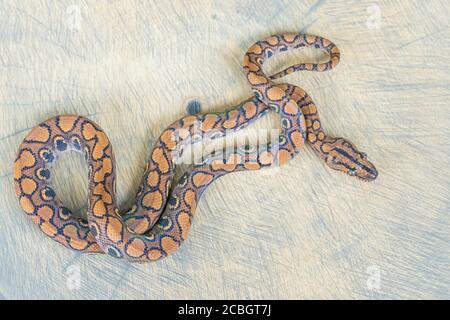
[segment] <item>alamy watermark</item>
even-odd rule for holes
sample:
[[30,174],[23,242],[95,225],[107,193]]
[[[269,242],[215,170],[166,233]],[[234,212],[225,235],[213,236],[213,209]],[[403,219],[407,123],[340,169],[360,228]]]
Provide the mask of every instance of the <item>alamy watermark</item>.
[[[175,146],[171,152],[171,156],[175,164],[183,164],[199,166],[215,164],[226,165],[244,165],[247,163],[259,163],[261,167],[274,169],[279,167],[280,162],[278,149],[281,147],[279,130],[275,129],[248,129],[246,136],[235,136],[234,139],[228,139],[236,130],[204,130],[202,121],[196,121],[187,128],[181,128],[170,132],[170,139],[165,138],[165,143],[170,142]],[[206,145],[217,138],[224,138],[224,143],[218,148],[211,150],[207,150]],[[273,174],[274,170],[263,170],[264,174]],[[188,153],[184,150],[190,145],[197,145],[190,148]]]
[[81,288],[81,276],[80,267],[77,265],[70,265],[66,268],[65,273],[67,278],[66,279],[66,285],[69,290],[77,290]]
[[81,10],[79,6],[75,5],[71,5],[66,8],[67,27],[68,25],[69,30],[74,31],[76,31],[81,30],[82,18]]
[[366,272],[368,276],[366,283],[367,288],[372,291],[380,291],[381,287],[382,275],[382,271],[380,267],[376,265],[371,265],[366,268]]
[[366,11],[368,15],[366,22],[366,24],[367,28],[372,29],[379,29],[381,28],[382,20],[382,15],[380,7],[377,5],[374,5],[367,7]]

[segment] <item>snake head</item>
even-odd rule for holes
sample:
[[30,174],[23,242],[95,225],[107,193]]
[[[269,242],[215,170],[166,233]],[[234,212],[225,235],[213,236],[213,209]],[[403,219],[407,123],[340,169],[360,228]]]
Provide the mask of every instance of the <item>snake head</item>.
[[326,162],[328,166],[335,170],[337,170],[365,181],[371,181],[376,179],[378,175],[378,172],[373,164],[367,159],[367,155],[363,152],[358,151],[356,147],[350,142],[342,138],[332,138],[328,140],[325,140],[321,148],[322,151],[325,155]]

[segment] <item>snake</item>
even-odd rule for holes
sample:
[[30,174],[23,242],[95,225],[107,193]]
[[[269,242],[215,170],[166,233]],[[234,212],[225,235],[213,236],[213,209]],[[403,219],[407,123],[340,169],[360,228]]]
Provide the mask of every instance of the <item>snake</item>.
[[[243,64],[245,75],[255,96],[221,112],[187,115],[174,122],[163,131],[152,147],[133,206],[121,214],[116,203],[116,187],[115,164],[112,146],[106,134],[98,124],[85,117],[77,115],[59,115],[44,121],[29,132],[20,145],[14,163],[13,177],[15,189],[21,208],[41,230],[45,234],[65,247],[84,253],[103,253],[132,262],[156,261],[174,253],[187,238],[193,221],[195,211],[202,195],[209,185],[220,177],[230,173],[263,169],[285,164],[297,154],[305,143],[309,144],[329,167],[365,181],[375,180],[378,172],[365,153],[360,151],[349,140],[329,136],[323,130],[316,106],[309,95],[301,88],[290,84],[278,84],[273,81],[296,71],[325,71],[334,68],[340,61],[340,52],[336,45],[326,38],[300,33],[284,33],[270,36],[253,44],[244,55]],[[242,146],[220,149],[203,156],[200,162],[193,165],[178,179],[174,182],[174,174],[185,147],[224,136],[228,133],[241,130],[270,112],[274,112],[280,116],[281,130],[276,140],[256,145],[246,144]],[[88,167],[87,219],[76,216],[58,198],[51,184],[52,179],[51,169],[59,156],[67,151],[74,151],[84,154]],[[266,76],[263,70],[264,62],[274,56],[287,51],[302,48],[318,49],[328,54],[329,60],[323,63],[302,63],[291,66],[271,76]]]

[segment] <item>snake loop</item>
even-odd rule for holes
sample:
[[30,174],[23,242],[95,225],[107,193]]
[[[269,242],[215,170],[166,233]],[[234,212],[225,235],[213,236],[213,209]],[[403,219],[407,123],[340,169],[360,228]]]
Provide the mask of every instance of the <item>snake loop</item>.
[[[299,70],[322,71],[332,69],[339,61],[339,50],[332,42],[324,38],[300,34],[286,33],[269,37],[254,44],[244,56],[244,69],[255,96],[225,112],[186,116],[176,121],[163,131],[152,150],[133,207],[128,211],[120,214],[116,203],[114,158],[111,144],[103,130],[91,120],[75,115],[56,116],[40,124],[29,133],[21,144],[14,165],[14,183],[21,207],[46,235],[67,247],[81,252],[98,253],[107,253],[112,256],[138,262],[158,260],[175,252],[187,238],[197,205],[203,192],[215,179],[232,172],[254,170],[286,163],[301,149],[305,141],[311,144],[320,157],[332,168],[366,180],[374,180],[377,175],[376,169],[356,147],[345,139],[328,137],[323,131],[316,107],[305,91],[298,87],[286,84],[274,84],[273,80]],[[225,149],[205,156],[202,163],[191,168],[172,186],[174,172],[183,147],[205,139],[212,139],[225,136],[227,132],[240,130],[267,114],[271,109],[281,116],[282,129],[277,141],[257,146],[246,145],[236,149]],[[51,186],[51,168],[61,153],[71,150],[84,154],[89,168],[89,180],[87,220],[76,218],[58,198]],[[306,47],[315,48],[328,52],[329,62],[317,64],[306,63],[294,65],[269,77],[264,74],[262,67],[265,60],[281,52]]]

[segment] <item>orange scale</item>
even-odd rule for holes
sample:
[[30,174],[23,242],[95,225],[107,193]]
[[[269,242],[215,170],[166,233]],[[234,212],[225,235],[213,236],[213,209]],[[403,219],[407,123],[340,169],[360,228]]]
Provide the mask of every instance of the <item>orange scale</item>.
[[195,193],[194,191],[189,189],[189,190],[186,191],[184,195],[184,200],[186,204],[190,207],[191,211],[194,211],[196,207],[196,198]]
[[47,143],[50,138],[50,131],[47,127],[41,126],[39,126],[32,130],[28,136],[26,137],[26,141],[38,142],[43,143]]
[[257,107],[255,103],[253,102],[247,102],[243,105],[245,116],[248,119],[252,118],[256,115],[257,111]]
[[271,152],[265,151],[259,155],[259,162],[264,165],[269,165],[273,163],[273,154]]
[[320,129],[321,128],[321,124],[320,121],[316,120],[313,122],[313,129],[316,130]]
[[317,136],[319,140],[322,140],[320,141],[324,140],[325,136],[324,132],[320,132]]
[[299,110],[299,108],[297,104],[294,100],[290,99],[284,106],[283,109],[284,113],[291,115],[297,115]]
[[107,192],[103,183],[100,183],[95,186],[94,191],[93,190],[94,195],[100,196],[105,203],[107,204],[111,204],[112,202],[112,197],[109,192]]
[[142,240],[138,238],[133,238],[126,246],[126,250],[127,255],[133,258],[138,258],[144,255],[145,254],[146,246],[143,240]]
[[286,42],[291,43],[294,41],[297,34],[295,33],[286,33],[282,34],[282,37]]
[[169,129],[163,132],[160,137],[161,140],[170,151],[174,150],[177,144],[176,137],[174,131]]
[[309,134],[308,134],[307,138],[310,143],[313,143],[317,141],[317,139],[315,135],[311,133]]
[[187,116],[182,119],[183,121],[183,128],[187,128],[191,125],[197,122],[198,121],[198,117],[196,116]]
[[279,165],[283,165],[284,164],[292,158],[291,154],[286,150],[283,149],[278,152],[278,161]]
[[310,105],[309,103],[308,109],[308,113],[306,114],[315,115],[317,113],[317,109],[315,105],[313,104],[315,103],[311,103]]
[[213,175],[209,174],[206,174],[202,172],[197,172],[193,177],[193,182],[195,187],[199,188],[209,184],[213,179]]
[[220,118],[216,115],[212,114],[207,114],[209,115],[206,115],[203,121],[201,126],[201,130],[204,132],[206,132],[212,129],[218,120]]
[[67,133],[72,130],[74,129],[75,124],[78,119],[81,119],[77,116],[74,116],[68,115],[66,116],[59,116],[58,118],[57,125],[63,132]]
[[330,144],[323,144],[321,147],[322,151],[325,153],[329,153],[333,148]]
[[30,215],[34,213],[35,207],[31,200],[29,198],[25,196],[21,196],[19,200],[19,202],[22,208],[26,213]]
[[40,228],[44,233],[50,237],[54,237],[57,233],[57,229],[54,225],[50,223],[45,221],[41,221]]
[[81,132],[84,139],[89,140],[93,139],[97,134],[97,129],[90,123],[85,123],[82,125],[82,129]]
[[187,239],[191,224],[190,217],[188,213],[183,211],[178,215],[177,220],[181,230],[181,234],[182,240],[186,240]]
[[102,182],[107,174],[111,174],[113,166],[112,161],[110,158],[105,158],[102,162],[102,166],[98,169],[97,170],[94,175],[94,182],[99,183],[97,182]]
[[272,36],[270,37],[265,39],[265,41],[267,41],[270,45],[274,46],[278,44],[279,42],[279,40],[277,36]]
[[179,247],[180,244],[176,241],[170,237],[166,236],[164,236],[161,240],[161,245],[162,249],[166,252],[167,255],[169,255],[176,251]]
[[147,254],[147,258],[152,261],[153,261],[159,260],[163,256],[161,251],[157,249],[150,249]]
[[104,200],[98,199],[100,200],[97,200],[95,204],[94,203],[93,212],[94,216],[99,217],[103,217],[107,212],[105,204],[103,201]]
[[123,223],[118,219],[114,217],[108,217],[106,224],[106,234],[109,239],[115,243],[119,242],[123,239],[124,229]]
[[63,235],[69,238],[75,238],[75,239],[79,237],[78,232],[78,230],[76,226],[72,224],[68,224],[63,227],[62,232]]
[[14,178],[17,179],[22,175],[22,170],[25,168],[34,166],[36,163],[36,159],[32,152],[29,151],[29,150],[25,150],[20,153],[20,154],[19,158],[15,161],[14,168]]
[[317,38],[315,36],[311,35],[307,35],[305,39],[306,40],[308,44],[312,44],[316,42]]
[[134,232],[134,233],[141,234],[145,233],[149,228],[149,223],[148,219],[137,219],[131,218],[127,220],[126,226]]
[[255,73],[253,72],[249,72],[247,76],[249,82],[253,85],[257,85],[264,84],[268,83],[267,79],[265,77],[259,76]]
[[300,131],[293,131],[290,135],[290,137],[295,147],[295,150],[298,150],[303,146],[304,142],[303,137]]
[[270,100],[274,101],[278,101],[282,99],[285,95],[285,93],[281,88],[277,87],[273,87],[267,90],[267,96]]
[[262,52],[262,47],[260,45],[256,44],[253,45],[253,46],[249,48],[248,53],[261,54]]
[[256,170],[260,169],[260,165],[258,163],[254,162],[250,162],[246,161],[244,164],[244,168],[248,170]]
[[217,171],[222,170],[222,169],[224,165],[223,161],[221,160],[215,160],[210,164],[211,168],[213,171]]
[[153,170],[148,174],[147,179],[147,184],[152,187],[156,187],[158,185],[159,181],[159,173],[155,170]]
[[160,210],[163,204],[163,197],[161,192],[159,191],[153,191],[145,194],[142,200],[142,203],[145,207],[154,209],[155,210]]
[[20,184],[21,186],[22,192],[28,195],[31,195],[35,190],[36,192],[37,184],[33,179],[29,178],[25,178],[21,180]]
[[98,140],[94,147],[92,151],[92,156],[94,160],[96,160],[100,159],[106,154],[105,150],[108,145],[109,145],[109,141],[105,133],[100,131],[97,134],[97,136]]
[[165,157],[164,153],[162,148],[155,148],[152,153],[152,155],[151,157],[159,169],[162,173],[166,173],[169,172],[170,167],[169,163]]
[[37,213],[38,217],[39,215],[43,220],[48,221],[52,218],[53,218],[55,213],[54,212],[53,208],[47,205],[44,205],[38,209]]
[[69,238],[69,243],[70,247],[76,250],[81,251],[85,250],[88,247],[89,243],[85,240],[81,239],[77,239],[71,238],[70,240]]
[[258,71],[260,68],[257,64],[250,62],[248,62],[246,66],[247,66],[248,70],[254,72]]

